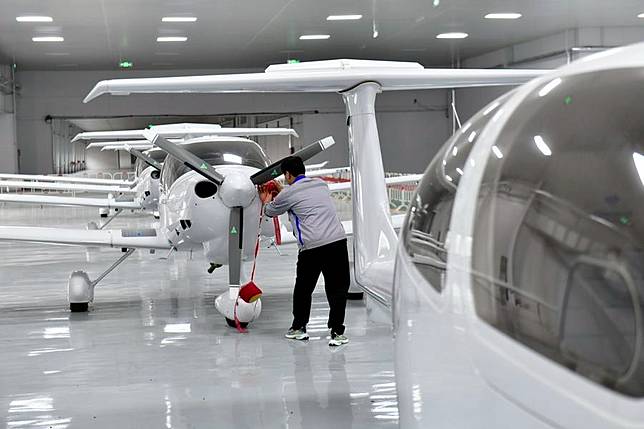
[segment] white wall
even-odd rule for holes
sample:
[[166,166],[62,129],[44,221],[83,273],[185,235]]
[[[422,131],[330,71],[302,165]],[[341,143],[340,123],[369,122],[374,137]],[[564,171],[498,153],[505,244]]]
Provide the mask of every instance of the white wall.
[[[348,165],[347,134],[342,100],[337,94],[257,94],[135,95],[127,97],[104,96],[89,104],[83,104],[82,100],[97,81],[108,78],[140,76],[144,73],[107,71],[26,71],[16,74],[21,89],[18,99],[18,143],[21,150],[21,173],[50,173],[52,163],[51,132],[44,120],[46,115],[70,117],[102,117],[140,115],[210,115],[244,113],[302,113],[300,143],[309,142],[332,134],[338,144],[326,155],[333,166]],[[383,145],[385,169],[395,171],[423,171],[438,147],[447,137],[448,124],[444,111],[429,111],[428,108],[446,107],[446,92],[442,90],[381,94],[377,101],[378,116]],[[210,71],[184,71],[171,74],[206,74]],[[169,72],[148,72],[144,75],[161,75]]]
[[16,138],[14,126],[14,118],[13,114],[5,113],[0,113],[0,172],[5,173],[13,173],[17,171],[17,155]]
[[87,149],[86,164],[86,170],[113,170],[118,169],[118,152],[114,151],[102,151],[97,148]]

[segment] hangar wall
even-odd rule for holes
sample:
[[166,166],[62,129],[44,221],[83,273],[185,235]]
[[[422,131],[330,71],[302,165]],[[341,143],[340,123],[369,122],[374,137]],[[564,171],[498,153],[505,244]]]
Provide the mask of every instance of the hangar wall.
[[[185,70],[181,71],[24,71],[17,73],[17,80],[21,87],[18,97],[17,131],[22,173],[49,173],[52,169],[51,129],[44,119],[48,115],[59,117],[104,117],[150,115],[209,115],[242,113],[302,113],[302,123],[295,126],[299,129],[301,142],[310,142],[332,134],[338,145],[324,156],[334,166],[346,165],[348,161],[347,135],[343,103],[337,94],[296,94],[138,95],[127,97],[104,96],[88,104],[82,104],[82,100],[96,82],[103,79],[129,77],[245,72],[257,70]],[[402,172],[423,171],[437,149],[446,139],[450,130],[446,114],[447,92],[440,90],[381,94],[376,102],[386,171]]]
[[[609,48],[640,42],[644,40],[644,27],[589,27],[573,29],[511,46],[463,61],[462,66],[466,68],[490,68],[499,67],[553,69],[596,52]],[[511,88],[505,87],[479,88],[461,90],[457,90],[457,100],[459,115],[464,122],[488,103]]]

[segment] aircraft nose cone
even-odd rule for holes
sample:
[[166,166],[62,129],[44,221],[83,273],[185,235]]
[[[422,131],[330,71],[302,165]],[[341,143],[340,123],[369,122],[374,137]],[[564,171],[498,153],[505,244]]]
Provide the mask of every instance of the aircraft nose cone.
[[236,173],[232,173],[227,175],[220,189],[220,198],[227,207],[246,207],[252,202],[256,195],[256,188],[248,176]]

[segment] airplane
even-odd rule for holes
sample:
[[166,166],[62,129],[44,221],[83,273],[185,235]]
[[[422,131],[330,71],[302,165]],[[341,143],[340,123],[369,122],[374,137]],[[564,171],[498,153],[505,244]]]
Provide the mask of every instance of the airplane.
[[[410,356],[403,357],[397,352],[397,381],[403,427],[426,427],[434,423],[435,400],[454,411],[450,416],[458,427],[469,427],[457,420],[471,418],[470,413],[463,413],[463,401],[483,401],[490,406],[475,424],[481,424],[489,414],[494,401],[502,401],[497,392],[485,391],[470,392],[458,385],[458,377],[449,384],[435,382],[430,375],[451,374],[448,367],[432,367],[428,362],[436,362],[435,354],[439,357],[463,336],[462,326],[436,316],[447,307],[427,306],[426,293],[432,288],[427,280],[401,278],[401,270],[396,270],[396,288],[393,289],[395,264],[411,263],[403,247],[399,246],[388,204],[375,112],[375,95],[384,90],[429,89],[522,84],[549,72],[540,70],[506,70],[424,69],[420,64],[379,61],[332,60],[327,61],[271,66],[263,73],[190,77],[124,79],[99,82],[86,98],[87,102],[103,93],[121,94],[163,92],[338,92],[346,104],[352,176],[361,178],[351,182],[353,198],[354,272],[356,282],[375,300],[390,308],[394,305],[396,321],[403,308],[409,312],[403,322],[395,324],[397,350],[407,350]],[[232,197],[229,222],[221,221],[227,228],[225,234],[236,229],[237,220],[243,218],[237,207],[257,195],[248,183],[248,174],[228,172],[222,179],[223,167],[218,171],[209,165],[180,151],[188,147],[174,145],[162,137],[151,135],[146,137],[169,152],[176,159],[172,164],[185,169],[184,162],[194,170],[173,182],[170,189],[187,195],[194,185],[192,199],[198,203],[196,194],[207,196],[212,193],[223,201]],[[120,247],[154,247],[165,243],[156,232],[133,234],[125,232],[95,235],[66,234],[64,239],[58,231],[31,228],[1,227],[0,239],[74,244],[107,243]],[[443,333],[441,341],[423,349],[413,348],[424,343],[423,337],[433,335],[434,326],[415,323],[414,314],[435,316],[437,330]],[[230,261],[238,261],[237,254],[248,250],[248,243],[218,235],[220,247],[229,247]],[[182,230],[187,229],[189,234],[204,230],[202,226],[187,223],[175,213],[171,225],[175,233],[186,237]],[[239,283],[237,269],[230,269],[229,276],[232,287],[218,298],[231,310],[235,301],[231,294]],[[450,232],[448,250],[465,248],[470,242]],[[511,418],[517,418],[524,412],[527,427],[536,427],[534,415],[515,407]],[[476,317],[473,312],[467,313],[462,305],[456,307],[456,315],[465,323]],[[471,199],[461,203],[461,211],[471,214],[476,205]],[[458,399],[448,391],[449,403],[441,399],[447,385],[454,390],[459,390]],[[470,374],[481,382],[482,369],[469,366]],[[470,282],[451,287],[464,295],[463,288],[470,287]],[[467,353],[447,361],[448,366],[461,361]],[[86,275],[79,283],[88,290],[89,279]],[[176,169],[166,161],[163,169],[169,173]],[[263,168],[261,175],[271,175],[271,166]],[[226,180],[236,188],[233,192],[226,190]],[[69,284],[75,287],[77,278],[73,274]],[[467,165],[465,174],[471,175],[472,167]],[[431,181],[432,171],[423,178]],[[496,111],[491,117],[499,119],[500,114]],[[498,109],[508,115],[512,110]],[[244,209],[243,216],[252,211]],[[412,303],[407,293],[415,299]],[[417,365],[422,360],[423,368]]]
[[[163,150],[153,148],[147,140],[137,140],[120,143],[117,139],[128,138],[144,139],[143,130],[122,130],[116,131],[83,132],[76,135],[71,142],[113,139],[114,141],[103,143],[90,143],[88,147],[111,145],[127,151],[136,157],[135,168],[136,180],[132,182],[108,182],[103,179],[65,178],[56,181],[56,176],[30,175],[5,175],[7,180],[0,180],[0,188],[55,190],[66,191],[108,193],[107,198],[94,198],[44,195],[0,194],[0,202],[23,203],[45,205],[98,207],[100,216],[107,218],[111,208],[115,210],[114,216],[120,215],[123,209],[140,210],[152,213],[158,219],[159,184],[161,164],[167,155]],[[230,136],[272,136],[279,135],[298,136],[294,130],[282,128],[224,128],[216,124],[177,123],[176,124],[153,125],[148,128],[154,130],[160,135],[170,137],[175,141],[181,141],[194,137],[209,135]]]
[[[488,104],[453,135],[428,165],[398,238],[393,234],[387,211],[381,208],[384,186],[381,174],[370,174],[381,164],[374,101],[379,91],[430,88],[442,72],[348,61],[272,67],[262,74],[101,81],[87,96],[88,101],[103,93],[204,92],[339,92],[346,103],[352,170],[365,180],[353,182],[356,205],[353,215],[356,259],[355,276],[370,297],[391,310],[395,342],[395,360],[400,426],[404,428],[644,428],[644,345],[642,239],[644,160],[641,89],[644,82],[644,43],[596,53],[555,71],[532,72],[530,81]],[[475,71],[452,70],[452,87],[476,78]],[[486,70],[488,80],[502,81],[501,70]],[[354,213],[371,213],[361,218]]]

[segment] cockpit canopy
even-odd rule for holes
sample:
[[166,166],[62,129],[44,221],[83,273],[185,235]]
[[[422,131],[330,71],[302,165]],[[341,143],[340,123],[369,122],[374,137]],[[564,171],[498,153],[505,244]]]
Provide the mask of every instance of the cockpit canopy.
[[[166,152],[158,148],[154,148],[146,151],[144,153],[159,163],[163,163],[166,157]],[[135,162],[135,168],[136,176],[139,177],[140,175],[149,165],[140,159],[138,157]]]
[[479,192],[472,246],[472,290],[477,314],[488,323],[533,350],[608,388],[633,396],[644,397],[644,133],[643,74],[640,68],[608,70],[554,78],[535,87],[510,115],[491,148]]
[[[211,165],[243,165],[261,169],[269,165],[269,160],[267,156],[259,145],[253,141],[241,138],[222,138],[211,137],[197,139],[184,143],[182,147],[199,157]],[[177,179],[187,172],[192,171],[181,161],[169,155],[164,162],[161,177],[162,186],[167,191]]]

